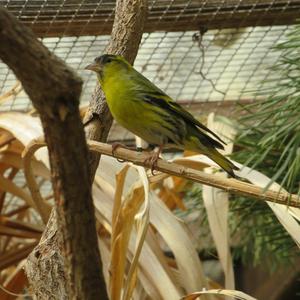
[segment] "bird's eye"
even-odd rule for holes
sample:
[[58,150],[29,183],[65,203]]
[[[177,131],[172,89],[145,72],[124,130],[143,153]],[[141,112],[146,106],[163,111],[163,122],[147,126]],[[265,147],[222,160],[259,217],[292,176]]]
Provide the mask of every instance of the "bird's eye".
[[95,62],[100,64],[103,65],[104,65],[113,61],[113,58],[106,55],[102,55],[104,56],[97,57],[95,60]]

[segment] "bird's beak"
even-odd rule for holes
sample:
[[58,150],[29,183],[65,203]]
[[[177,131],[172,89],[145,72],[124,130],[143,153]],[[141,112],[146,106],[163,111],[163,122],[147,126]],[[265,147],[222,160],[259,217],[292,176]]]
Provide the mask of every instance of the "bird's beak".
[[88,65],[83,69],[90,70],[97,72],[101,71],[101,69],[102,69],[100,65],[96,63],[92,63]]

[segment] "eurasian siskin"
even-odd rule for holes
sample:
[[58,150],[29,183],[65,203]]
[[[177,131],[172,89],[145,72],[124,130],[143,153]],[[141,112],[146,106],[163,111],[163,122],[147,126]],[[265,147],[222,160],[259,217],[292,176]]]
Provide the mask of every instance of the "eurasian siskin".
[[[140,137],[149,143],[159,146],[160,151],[165,147],[173,147],[178,149],[195,151],[204,154],[214,161],[229,174],[234,177],[235,175],[233,171],[239,169],[215,149],[223,149],[222,140],[213,132],[197,120],[188,112],[136,70],[121,56],[105,54],[95,59],[93,63],[87,66],[86,69],[95,71],[105,95],[110,110],[113,116],[118,123],[136,135]],[[158,159],[158,153],[153,156],[153,164]]]

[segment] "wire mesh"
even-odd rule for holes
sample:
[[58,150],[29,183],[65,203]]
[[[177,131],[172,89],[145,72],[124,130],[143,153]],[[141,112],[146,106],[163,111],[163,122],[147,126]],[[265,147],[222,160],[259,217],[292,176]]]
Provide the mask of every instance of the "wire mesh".
[[[300,3],[296,0],[226,0],[228,1],[220,0],[190,0],[186,1],[182,0],[153,0],[149,2],[149,21],[146,25],[146,31],[150,32],[158,30],[171,31],[180,31],[195,30],[202,26],[209,28],[225,28],[241,26],[245,26],[283,24],[290,24],[299,14]],[[109,0],[89,0],[75,1],[65,0],[61,1],[55,0],[1,0],[0,4],[6,7],[17,16],[22,21],[28,25],[40,36],[57,36],[68,35],[72,36],[85,35],[96,35],[109,33],[112,25],[115,5],[115,1]],[[275,18],[280,14],[282,18]]]
[[[284,41],[287,34],[300,16],[300,0],[149,0],[149,15],[135,65],[136,69],[142,73],[177,101],[189,108],[195,116],[210,111],[230,114],[235,105],[225,105],[237,101],[252,101],[257,98],[255,91],[263,89],[281,79],[279,74],[275,73],[270,69],[278,60],[280,53],[270,50],[276,43]],[[0,0],[0,6],[4,6],[22,22],[31,28],[46,46],[75,70],[84,80],[81,105],[88,104],[96,83],[96,77],[94,73],[84,70],[84,67],[93,61],[95,57],[104,53],[114,19],[115,1],[106,0]],[[28,111],[33,107],[24,91],[16,95],[12,94],[8,100],[1,101],[1,95],[14,87],[17,80],[12,72],[0,60],[0,111]],[[0,239],[0,253],[2,257],[11,249],[27,244],[26,239],[8,236]],[[7,192],[2,212],[5,216],[24,205],[23,201]],[[109,141],[133,141],[132,134],[114,125],[110,132]],[[33,211],[23,221],[32,224],[42,224],[39,215]],[[51,196],[52,190],[49,181],[39,182],[43,196]],[[24,174],[21,170],[13,180],[18,187],[25,188]],[[8,171],[3,174],[8,176]]]
[[[151,0],[149,4],[149,15],[139,52],[134,66],[174,99],[190,107],[196,115],[201,109],[200,103],[212,103],[209,107],[211,111],[216,111],[225,101],[246,100],[254,100],[257,87],[264,88],[269,80],[280,76],[269,69],[277,61],[279,53],[269,49],[277,43],[284,40],[296,17],[300,16],[300,1],[268,0],[230,0],[224,1],[184,0]],[[81,104],[87,104],[96,83],[95,75],[91,72],[85,71],[84,67],[97,56],[103,53],[109,40],[109,35],[114,17],[115,1],[103,0],[82,0],[78,1],[62,0],[12,0],[4,1],[0,0],[0,5],[4,6],[39,35],[43,43],[52,51],[78,72],[84,81]],[[32,108],[26,93],[22,92],[16,96],[12,96],[12,100],[3,102],[0,106],[0,111],[15,110],[28,110]],[[0,63],[0,95],[12,88],[16,84],[16,79],[3,63]],[[125,139],[129,137],[126,133],[112,130],[111,135],[112,139]]]
[[[253,90],[262,79],[274,76],[269,69],[276,61],[279,55],[274,51],[270,51],[270,47],[279,41],[283,41],[285,34],[289,31],[289,26],[278,26],[274,27],[256,27],[224,32],[220,30],[210,30],[204,36],[202,41],[205,57],[202,71],[205,75],[206,80],[198,73],[202,64],[203,56],[197,43],[193,41],[193,35],[198,32],[193,31],[185,32],[159,32],[148,34],[144,34],[140,49],[135,63],[135,67],[177,101],[193,102],[200,101],[213,101],[245,99],[249,97],[247,91]],[[43,38],[43,43],[79,73],[84,80],[82,103],[89,101],[91,93],[96,83],[96,79],[93,73],[84,70],[85,66],[91,62],[95,57],[103,53],[108,42],[109,36],[88,36],[84,37]],[[3,63],[0,66],[0,94],[8,90],[15,84],[16,79]],[[23,93],[17,96],[17,101],[4,103],[0,106],[0,110],[24,110],[29,109],[29,101],[26,95]]]

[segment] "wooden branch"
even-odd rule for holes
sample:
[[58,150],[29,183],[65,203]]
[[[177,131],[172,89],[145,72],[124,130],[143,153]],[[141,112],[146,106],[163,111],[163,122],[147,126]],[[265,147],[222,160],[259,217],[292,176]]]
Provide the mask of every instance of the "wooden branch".
[[9,251],[8,251],[4,254],[1,255],[0,260],[0,271],[4,270],[5,269],[10,266],[12,266],[24,259],[29,255],[37,244],[37,242],[36,241],[21,247],[23,248],[19,248]]
[[[293,0],[289,1],[285,0],[245,0],[213,1],[197,0],[189,1],[176,0],[172,1],[157,1],[151,4],[149,8],[149,14],[147,22],[146,20],[145,32],[164,31],[180,31],[197,30],[201,27],[212,29],[233,28],[239,27],[256,26],[285,25],[295,23],[300,16],[300,4],[298,0]],[[76,36],[110,34],[113,23],[113,13],[114,5],[110,2],[102,2],[100,6],[98,0],[92,0],[84,2],[48,5],[43,3],[37,4],[33,1],[19,1],[7,6],[25,24],[31,27],[36,34],[43,37],[50,36]]]
[[[255,185],[231,178],[227,178],[216,174],[211,174],[183,166],[177,163],[170,162],[160,159],[154,167],[154,170],[163,172],[163,173],[184,178],[203,184],[218,188],[226,191],[229,193],[242,195],[257,199],[259,200],[272,202],[285,205],[292,207],[300,207],[300,198],[298,195],[290,194],[286,192],[279,192],[271,190],[264,191],[264,189]],[[87,142],[89,150],[130,162],[136,165],[142,166],[148,168],[152,167],[147,163],[144,163],[149,156],[149,152],[138,152],[119,147],[112,154],[112,145],[104,143],[89,140]],[[46,144],[40,140],[32,141],[30,146],[35,151],[40,148],[46,146]]]
[[41,233],[33,232],[25,230],[21,230],[13,228],[12,228],[9,226],[1,225],[0,223],[0,234],[3,238],[3,236],[18,237],[24,239],[39,239],[41,235]]
[[[56,206],[57,217],[59,232],[62,235],[68,295],[71,299],[108,299],[102,272],[102,268],[98,248],[94,214],[87,157],[88,153],[83,127],[79,115],[79,104],[82,82],[62,61],[55,56],[36,38],[32,32],[13,17],[4,9],[0,7],[0,58],[10,67],[21,82],[25,91],[29,96],[40,115],[49,152]],[[36,269],[36,275],[41,271],[48,272],[48,269],[41,270]],[[57,291],[55,289],[51,292],[55,295]],[[46,281],[45,286],[50,284]],[[31,281],[32,286],[35,281]]]
[[[259,200],[268,201],[293,207],[300,207],[300,199],[298,195],[292,195],[288,193],[274,191],[272,190],[268,190],[264,192],[263,188],[232,178],[225,178],[221,176],[207,173],[182,166],[178,164],[159,159],[154,169],[168,174],[189,179],[196,182],[222,189],[230,193],[243,195],[258,199]],[[89,150],[99,152],[103,154],[134,163],[139,166],[150,167],[145,161],[149,156],[149,153],[132,151],[122,148],[117,148],[113,154],[111,145],[92,141],[88,141]]]

